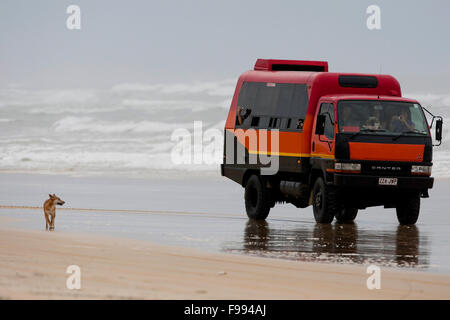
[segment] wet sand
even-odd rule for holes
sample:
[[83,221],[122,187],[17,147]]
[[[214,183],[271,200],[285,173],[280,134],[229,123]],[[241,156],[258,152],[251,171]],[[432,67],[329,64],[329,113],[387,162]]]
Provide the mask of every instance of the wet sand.
[[[381,269],[381,290],[369,290],[366,285],[367,275],[365,266],[335,265],[253,257],[229,254],[211,253],[180,247],[157,245],[142,241],[57,232],[8,230],[0,230],[0,298],[5,299],[450,299],[450,275],[437,275],[429,273],[400,271],[388,269]],[[66,289],[66,268],[70,265],[79,265],[81,272],[81,290]]]
[[97,177],[71,177],[58,175],[16,174],[0,174],[0,217],[15,219],[10,225],[18,229],[43,230],[45,226],[41,207],[49,192],[57,193],[67,204],[57,210],[56,231],[111,236],[204,250],[301,261],[347,264],[366,264],[373,263],[381,266],[450,274],[450,237],[448,231],[450,227],[450,216],[447,209],[450,181],[437,179],[428,199],[422,199],[421,212],[417,225],[404,227],[398,225],[394,209],[372,208],[360,211],[355,224],[347,225],[336,224],[324,225],[315,224],[311,208],[299,209],[291,205],[277,205],[271,211],[266,222],[250,222],[245,215],[242,187],[227,179],[196,177],[177,179],[146,178],[140,179]]
[[[140,179],[93,177],[74,177],[24,174],[0,174],[0,297],[6,299],[57,299],[61,298],[114,299],[140,298],[153,299],[426,299],[450,299],[449,216],[446,211],[448,180],[437,180],[430,199],[423,200],[421,216],[416,226],[404,227],[398,225],[394,211],[375,208],[360,212],[354,225],[315,225],[310,208],[301,210],[289,205],[275,206],[266,222],[248,221],[243,206],[243,189],[230,181],[217,178],[163,179]],[[57,210],[55,232],[46,232],[41,205],[49,193],[55,193],[66,201],[66,206]],[[74,263],[82,268],[82,291],[66,290],[66,267]],[[382,269],[381,290],[368,290],[366,267],[373,263]]]

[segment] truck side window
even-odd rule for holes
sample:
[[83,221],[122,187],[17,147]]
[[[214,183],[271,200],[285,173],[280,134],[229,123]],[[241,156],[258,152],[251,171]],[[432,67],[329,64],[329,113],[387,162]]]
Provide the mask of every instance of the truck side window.
[[280,118],[270,118],[269,124],[269,128],[278,128],[280,126],[281,120]]
[[252,127],[258,127],[259,125],[259,123],[260,117],[252,117],[251,124]]
[[[283,83],[267,82],[250,82],[244,81],[240,90],[237,105],[235,126],[243,128],[263,128],[267,129],[272,128],[291,129],[303,131],[303,122],[306,116],[309,101],[306,84]],[[282,120],[287,118],[291,119],[290,124]]]
[[246,108],[239,106],[237,106],[236,119],[236,126],[244,127],[248,127],[249,125],[250,119],[251,109]]
[[259,115],[254,113],[255,100],[258,90],[257,83],[244,82],[240,90],[238,100],[236,112],[236,124],[235,122],[236,127],[241,127],[246,128],[250,127],[252,122],[253,122],[252,118]]
[[322,103],[324,104],[321,104],[320,114],[326,114],[325,126],[324,135],[329,139],[334,139],[334,130],[335,132],[334,121],[335,117],[333,104],[326,103]]
[[286,126],[285,126],[288,130],[290,128],[292,119],[288,118],[290,119],[286,119]]

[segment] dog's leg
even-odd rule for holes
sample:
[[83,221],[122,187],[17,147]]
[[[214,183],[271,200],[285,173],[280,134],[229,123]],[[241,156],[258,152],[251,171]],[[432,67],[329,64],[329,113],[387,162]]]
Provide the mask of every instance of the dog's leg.
[[50,230],[53,230],[54,228],[54,215],[52,214],[50,214]]
[[50,223],[49,219],[48,214],[47,212],[44,212],[44,214],[46,222],[46,230],[48,230]]

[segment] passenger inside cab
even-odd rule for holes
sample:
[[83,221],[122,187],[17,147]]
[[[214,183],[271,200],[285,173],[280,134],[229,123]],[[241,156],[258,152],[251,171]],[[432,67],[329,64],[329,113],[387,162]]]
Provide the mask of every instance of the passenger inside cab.
[[395,115],[392,117],[391,124],[391,131],[401,133],[401,132],[410,131],[414,131],[415,129],[414,123],[412,122],[410,113],[409,108],[402,108],[399,115]]
[[365,133],[382,134],[395,134],[418,135],[416,134],[428,135],[428,129],[424,115],[419,105],[415,103],[390,101],[383,101],[357,100],[353,101],[349,100],[344,100],[339,102],[337,106],[339,131],[344,133],[348,133],[364,131]]
[[250,109],[244,109],[243,107],[239,106],[237,108],[237,115],[236,124],[242,126],[246,118],[250,115],[251,111]]

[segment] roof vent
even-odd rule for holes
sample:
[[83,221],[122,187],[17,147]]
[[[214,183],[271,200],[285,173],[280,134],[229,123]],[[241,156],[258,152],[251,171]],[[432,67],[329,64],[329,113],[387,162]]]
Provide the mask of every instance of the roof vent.
[[254,70],[275,71],[298,71],[321,72],[328,72],[328,62],[324,61],[311,61],[289,60],[262,59],[258,59],[255,64]]
[[367,76],[345,75],[340,75],[339,78],[339,82],[340,86],[344,87],[365,88],[376,88],[378,84],[378,79],[374,76]]

